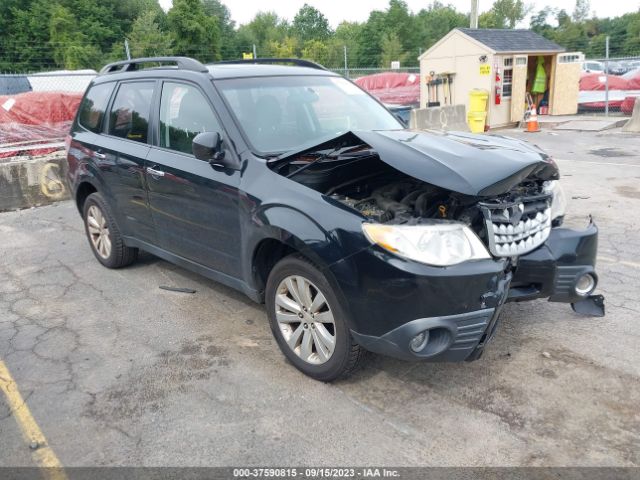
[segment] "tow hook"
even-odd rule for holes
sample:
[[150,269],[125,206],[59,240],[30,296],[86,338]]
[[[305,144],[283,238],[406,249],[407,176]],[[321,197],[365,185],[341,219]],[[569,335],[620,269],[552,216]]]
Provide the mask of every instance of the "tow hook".
[[582,315],[598,317],[602,317],[605,315],[604,296],[602,295],[591,295],[581,300],[573,303],[572,302],[571,306],[574,312]]

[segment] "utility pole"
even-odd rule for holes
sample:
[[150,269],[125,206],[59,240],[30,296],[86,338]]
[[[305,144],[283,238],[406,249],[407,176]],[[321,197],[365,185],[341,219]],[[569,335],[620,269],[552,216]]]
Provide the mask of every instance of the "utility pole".
[[349,77],[348,72],[347,52],[347,48],[345,44],[343,48],[344,54],[344,65],[345,77],[347,78]]
[[125,39],[124,43],[127,60],[130,60],[131,58],[129,44],[127,39]]
[[257,57],[257,51],[256,46],[257,45],[253,44],[253,58],[256,59]]
[[471,0],[470,26],[470,28],[475,29],[479,28],[478,27],[478,0]]
[[609,116],[609,84],[608,80],[609,70],[609,44],[610,38],[607,34],[606,38],[605,49],[605,116]]

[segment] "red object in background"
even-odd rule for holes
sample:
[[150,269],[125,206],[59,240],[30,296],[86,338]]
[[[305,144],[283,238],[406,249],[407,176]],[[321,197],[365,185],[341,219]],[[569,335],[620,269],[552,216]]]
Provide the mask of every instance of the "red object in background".
[[419,103],[420,97],[420,78],[419,74],[392,72],[381,73],[362,77],[353,80],[356,84],[371,94],[383,103],[399,105],[406,105]]
[[631,115],[633,111],[636,100],[637,97],[633,96],[626,96],[620,107],[621,112],[622,112],[627,115]]
[[0,158],[14,156],[22,153],[30,155],[41,155],[53,152],[58,148],[48,148],[22,151],[19,145],[35,145],[62,141],[67,133],[82,98],[82,93],[52,92],[28,92],[20,94],[0,96],[0,147],[15,147],[15,150],[0,152]]
[[[590,73],[582,76],[579,82],[579,91],[605,91],[605,75],[600,73]],[[629,81],[621,76],[611,75],[607,75],[609,90],[629,90]]]

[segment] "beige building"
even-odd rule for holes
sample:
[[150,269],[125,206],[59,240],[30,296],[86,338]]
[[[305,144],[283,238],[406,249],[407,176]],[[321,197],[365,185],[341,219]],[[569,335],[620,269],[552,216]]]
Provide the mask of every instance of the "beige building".
[[512,125],[522,120],[526,107],[526,93],[532,91],[539,56],[543,59],[547,79],[545,94],[532,94],[534,103],[546,105],[542,110],[551,115],[575,114],[577,110],[580,70],[580,63],[583,59],[582,53],[567,53],[564,48],[530,30],[514,29],[474,29],[462,28],[453,30],[420,56],[421,90],[421,109],[430,104],[464,104],[469,112],[469,94],[474,88],[489,91],[487,106],[487,124],[490,128]]

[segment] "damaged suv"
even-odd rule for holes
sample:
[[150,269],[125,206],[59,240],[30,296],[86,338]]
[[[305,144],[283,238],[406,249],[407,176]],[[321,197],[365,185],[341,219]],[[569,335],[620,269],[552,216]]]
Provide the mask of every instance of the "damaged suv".
[[69,183],[84,221],[89,243],[98,261],[112,269],[131,264],[141,249],[246,293],[253,300],[265,303],[272,332],[286,358],[306,375],[327,382],[354,370],[366,350],[407,360],[458,361],[478,359],[494,334],[504,302],[546,298],[554,302],[572,303],[577,312],[603,314],[603,297],[592,294],[596,286],[597,227],[591,221],[584,231],[562,228],[566,204],[555,161],[538,148],[507,137],[408,130],[380,103],[349,81],[310,62],[274,59],[205,65],[183,56],[123,61],[106,66],[88,88],[68,140]]

